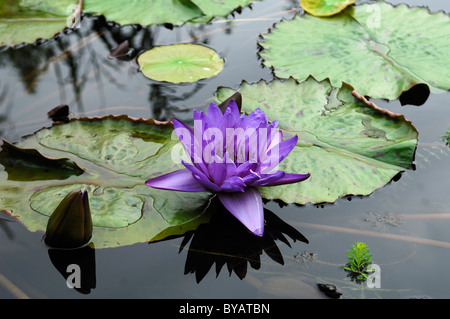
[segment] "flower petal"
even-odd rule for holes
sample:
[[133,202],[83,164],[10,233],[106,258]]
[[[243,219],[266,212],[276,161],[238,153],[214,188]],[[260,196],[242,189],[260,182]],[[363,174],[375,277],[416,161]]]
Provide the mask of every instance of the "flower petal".
[[268,119],[263,111],[259,108],[257,108],[247,116],[241,119],[240,123],[239,121],[239,126],[243,128],[244,130],[250,127],[251,128],[257,129],[261,125],[267,125]]
[[311,174],[298,174],[284,173],[286,174],[282,177],[276,180],[267,182],[263,185],[258,185],[261,186],[272,186],[281,185],[299,182],[303,181],[309,178]]
[[271,144],[267,152],[262,154],[260,159],[261,167],[261,171],[266,174],[269,173],[281,163],[284,159],[292,150],[296,146],[298,139],[297,135],[278,144],[272,145]]
[[247,175],[242,178],[246,185],[249,186],[253,185],[253,183],[261,178],[261,176],[257,173],[252,170],[250,170],[250,171]]
[[236,175],[243,177],[250,173],[252,171],[256,171],[258,165],[259,164],[250,162],[246,162],[244,163],[239,165],[236,170]]
[[192,172],[193,176],[197,181],[200,184],[208,191],[215,193],[219,191],[219,186],[210,181],[209,176],[204,174],[202,171],[195,166],[182,161],[182,163],[188,170]]
[[209,127],[216,127],[221,123],[223,118],[223,114],[219,107],[213,102],[211,102],[209,106],[208,111],[206,118]]
[[223,193],[218,194],[220,200],[225,207],[246,227],[255,234],[261,237],[264,231],[264,214],[262,198],[258,190],[253,188],[247,188],[245,192]]
[[261,178],[258,180],[257,180],[250,184],[248,185],[255,186],[265,186],[278,180],[282,178],[285,174],[285,172],[280,170],[277,171],[270,174],[261,174]]
[[193,192],[203,192],[207,191],[194,177],[191,171],[187,169],[182,169],[176,171],[153,178],[146,181],[145,184],[148,186],[159,189],[172,190],[178,191]]
[[237,103],[233,100],[231,100],[228,104],[226,109],[224,113],[224,115],[227,119],[229,117],[230,122],[236,123],[239,120],[240,116],[240,112]]
[[221,163],[214,161],[208,165],[208,171],[209,175],[214,183],[218,185],[221,185],[226,178],[227,176],[226,163]]
[[191,127],[190,127],[184,123],[176,119],[173,119],[172,122],[174,126],[175,132],[177,135],[183,146],[188,157],[192,159],[192,153],[194,150],[194,133]]
[[289,154],[296,145],[298,141],[298,137],[297,135],[284,141],[280,143],[279,144],[278,149],[279,159],[279,163]]
[[220,187],[220,191],[225,192],[244,192],[245,190],[246,184],[242,177],[234,176],[225,180]]

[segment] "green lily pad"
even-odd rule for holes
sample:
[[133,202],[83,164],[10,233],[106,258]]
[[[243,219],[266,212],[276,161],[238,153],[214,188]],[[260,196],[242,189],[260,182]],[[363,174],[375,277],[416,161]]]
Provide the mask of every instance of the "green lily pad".
[[173,0],[168,3],[167,0],[135,0],[125,3],[121,0],[89,0],[83,2],[83,12],[87,13],[104,15],[108,20],[113,21],[122,25],[135,24],[140,24],[145,26],[159,24],[169,23],[175,25],[181,25],[187,22],[206,22],[210,20],[214,17],[224,17],[241,7],[247,6],[253,1],[247,0],[229,0],[225,1],[209,0]]
[[78,0],[61,0],[57,1],[49,0],[8,0],[0,2],[0,47],[5,45],[12,46],[23,43],[33,43],[38,39],[47,39],[52,37],[67,27],[72,26],[72,14],[76,11]]
[[[64,197],[73,190],[87,190],[94,228],[93,232],[92,243],[96,248],[112,247],[162,239],[166,236],[179,235],[209,220],[209,215],[204,213],[212,194],[206,193],[189,193],[164,191],[150,188],[144,184],[147,179],[182,168],[177,151],[183,148],[177,139],[172,139],[173,127],[170,123],[162,123],[151,120],[133,119],[126,116],[110,116],[101,118],[84,118],[72,120],[68,123],[59,123],[28,136],[21,142],[15,145],[15,149],[34,149],[40,164],[43,158],[53,159],[53,172],[34,164],[36,161],[29,152],[8,157],[9,162],[19,161],[21,165],[5,165],[0,161],[0,209],[16,217],[31,231],[44,231],[49,217]],[[15,180],[7,178],[28,163],[30,167],[27,172],[34,178]],[[68,163],[75,163],[77,170],[63,169]]]
[[138,62],[144,75],[147,77],[157,81],[163,81],[175,83],[190,82],[195,82],[201,79],[208,78],[216,75],[223,70],[224,60],[213,50],[202,45],[190,44],[174,44],[172,45],[162,46],[156,47],[141,54],[138,58]]
[[[404,116],[386,111],[369,102],[348,85],[344,85],[339,89],[334,89],[328,80],[320,82],[311,77],[300,83],[291,78],[285,81],[277,80],[267,83],[263,81],[253,84],[243,82],[238,90],[242,96],[242,111],[249,113],[258,107],[262,109],[271,121],[277,120],[285,138],[295,135],[299,137],[297,145],[287,157],[280,163],[279,168],[289,173],[312,174],[309,179],[300,183],[270,187],[261,187],[260,192],[265,199],[279,199],[285,202],[302,204],[313,203],[332,202],[347,195],[368,195],[391,181],[398,173],[407,169],[413,160],[418,139],[418,132]],[[216,97],[217,102],[223,101],[237,91],[227,88],[219,88]]]
[[450,16],[442,12],[432,14],[426,9],[422,7],[411,8],[405,5],[394,6],[384,2],[377,2],[372,4],[365,4],[348,8],[339,14],[331,17],[320,18],[309,15],[299,16],[291,20],[285,20],[279,23],[267,34],[263,36],[264,41],[260,43],[264,50],[259,53],[265,66],[272,67],[276,76],[282,78],[292,77],[303,82],[310,74],[318,80],[329,78],[334,87],[340,87],[342,82],[350,83],[360,94],[374,98],[397,99],[401,93],[420,83],[426,83],[432,92],[441,92],[450,88],[450,55],[448,49],[450,45]]
[[338,13],[345,9],[348,6],[354,4],[357,0],[300,0],[300,4],[305,11],[315,16],[330,16]]

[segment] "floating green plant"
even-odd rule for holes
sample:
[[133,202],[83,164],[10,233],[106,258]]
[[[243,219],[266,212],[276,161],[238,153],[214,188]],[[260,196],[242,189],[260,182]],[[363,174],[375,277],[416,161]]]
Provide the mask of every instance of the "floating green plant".
[[346,253],[348,258],[348,263],[342,268],[350,272],[350,276],[357,281],[363,281],[368,278],[368,273],[369,275],[371,271],[367,268],[372,264],[372,256],[368,247],[365,243],[359,242],[355,242]]
[[441,138],[442,142],[444,142],[446,146],[450,146],[450,127],[449,127],[446,132]]

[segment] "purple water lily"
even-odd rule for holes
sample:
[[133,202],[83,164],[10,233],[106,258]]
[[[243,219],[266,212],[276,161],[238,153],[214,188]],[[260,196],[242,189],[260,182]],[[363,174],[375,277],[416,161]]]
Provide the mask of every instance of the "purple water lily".
[[192,163],[182,162],[185,168],[146,181],[146,185],[160,189],[193,192],[202,192],[206,191],[216,193],[224,206],[244,225],[252,232],[261,237],[264,231],[264,214],[262,199],[257,187],[278,185],[299,182],[308,178],[310,174],[290,174],[276,169],[278,165],[291,151],[299,138],[295,136],[283,141],[283,134],[278,128],[278,121],[268,124],[268,119],[263,111],[258,108],[247,116],[241,115],[236,103],[232,99],[223,113],[215,103],[211,103],[207,112],[194,110],[194,129],[178,120],[173,120],[175,131]]

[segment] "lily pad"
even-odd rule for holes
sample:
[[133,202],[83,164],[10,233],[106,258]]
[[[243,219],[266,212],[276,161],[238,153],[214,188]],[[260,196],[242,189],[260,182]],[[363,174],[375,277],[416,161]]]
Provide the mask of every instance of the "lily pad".
[[305,11],[315,16],[330,16],[338,13],[345,9],[348,6],[354,4],[357,0],[300,0],[300,4]]
[[[407,169],[413,160],[418,139],[418,132],[411,123],[402,115],[389,112],[369,102],[346,84],[339,89],[334,89],[328,80],[320,82],[311,77],[303,82],[298,82],[292,78],[285,81],[277,80],[267,83],[263,81],[253,84],[243,82],[238,90],[242,96],[242,111],[249,113],[258,107],[262,109],[271,121],[277,120],[285,138],[295,135],[299,137],[297,144],[289,155],[279,164],[279,168],[289,173],[311,173],[310,178],[302,183],[260,188],[261,195],[267,199],[279,199],[285,202],[302,204],[313,203],[332,202],[347,195],[368,195],[391,181],[398,173]],[[216,99],[220,102],[234,94],[235,90],[228,88],[218,88]]]
[[[209,220],[208,214],[203,214],[208,205],[211,194],[203,193],[166,192],[148,187],[144,184],[146,179],[181,168],[177,151],[183,148],[177,139],[172,139],[173,126],[169,123],[164,123],[151,120],[133,119],[126,116],[110,116],[101,118],[89,118],[73,119],[67,123],[58,123],[49,128],[42,129],[15,145],[15,149],[34,149],[36,153],[9,153],[8,162],[21,162],[21,165],[5,165],[0,161],[0,209],[19,219],[31,231],[44,231],[49,217],[64,197],[73,190],[88,191],[92,221],[94,226],[92,244],[97,248],[112,247],[162,239],[166,236],[180,235]],[[33,178],[12,180],[7,178],[27,163],[31,164],[28,172]],[[36,162],[48,166],[49,158],[54,158],[52,172],[32,164]],[[72,171],[63,169],[68,163],[74,163]],[[11,148],[2,146],[2,152]]]
[[201,79],[208,78],[216,75],[223,70],[224,60],[213,50],[204,46],[195,44],[173,44],[171,45],[156,47],[141,54],[138,58],[138,63],[142,70],[143,74],[147,77],[157,81],[163,81],[175,83],[190,82],[195,82]]
[[78,0],[61,0],[57,1],[47,0],[9,0],[0,2],[0,47],[5,45],[12,46],[23,43],[33,43],[38,39],[47,39],[52,37],[67,27],[72,25],[73,14],[80,14],[77,11]]
[[350,7],[336,16],[320,18],[309,15],[298,16],[291,20],[285,20],[279,23],[267,34],[263,35],[263,40],[260,44],[264,50],[259,53],[265,66],[273,68],[276,76],[280,78],[292,77],[300,81],[305,80],[310,74],[320,81],[329,78],[333,87],[340,87],[342,82],[350,83],[360,94],[374,98],[397,99],[402,92],[419,83],[426,83],[432,92],[441,92],[450,89],[450,55],[448,51],[450,44],[450,16],[441,11],[433,14],[423,7],[410,8],[406,5],[393,6],[385,1]]
[[231,13],[235,10],[248,5],[253,1],[247,0],[229,0],[225,1],[209,0],[171,0],[169,4],[166,0],[137,0],[129,1],[125,3],[121,0],[91,0],[83,2],[83,12],[94,14],[102,14],[109,20],[122,25],[135,24],[140,24],[145,26],[157,24],[164,24],[181,25],[187,22],[206,22],[210,20],[214,17],[224,17]]

